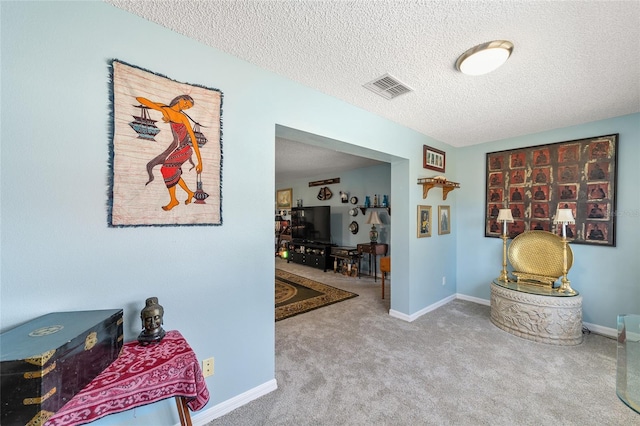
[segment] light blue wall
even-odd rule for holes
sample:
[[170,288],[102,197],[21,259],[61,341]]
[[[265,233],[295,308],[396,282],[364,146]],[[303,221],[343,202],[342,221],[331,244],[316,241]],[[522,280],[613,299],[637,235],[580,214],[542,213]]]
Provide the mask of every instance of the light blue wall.
[[[206,380],[211,392],[210,408],[274,379],[274,293],[273,270],[274,142],[277,125],[302,130],[348,144],[344,152],[389,154],[390,169],[394,204],[390,245],[395,253],[391,308],[409,315],[455,292],[455,277],[446,288],[440,287],[440,275],[455,273],[455,230],[448,236],[416,240],[416,205],[424,204],[416,178],[431,175],[422,169],[422,144],[448,151],[447,176],[454,177],[456,153],[444,144],[195,42],[102,2],[1,2],[1,193],[1,330],[5,330],[48,312],[122,307],[125,311],[125,340],[134,340],[140,330],[138,314],[146,297],[157,296],[165,309],[165,328],[181,330],[200,359],[215,356],[216,374]],[[108,229],[106,203],[108,168],[109,78],[108,61],[114,58],[179,80],[223,90],[223,226]],[[178,421],[172,401],[105,418],[96,424],[173,424]],[[437,205],[437,198],[430,195],[428,202]],[[455,207],[455,193],[447,203]]]
[[573,244],[574,264],[568,276],[574,288],[583,295],[583,318],[585,322],[615,329],[617,314],[640,313],[640,113],[626,116],[479,145],[458,150],[458,162],[459,178],[463,184],[458,196],[457,210],[458,242],[457,255],[458,293],[488,300],[490,296],[489,283],[498,276],[502,267],[502,240],[484,237],[485,157],[487,152],[579,139],[608,134],[619,133],[618,174],[617,178],[616,247],[608,247]]

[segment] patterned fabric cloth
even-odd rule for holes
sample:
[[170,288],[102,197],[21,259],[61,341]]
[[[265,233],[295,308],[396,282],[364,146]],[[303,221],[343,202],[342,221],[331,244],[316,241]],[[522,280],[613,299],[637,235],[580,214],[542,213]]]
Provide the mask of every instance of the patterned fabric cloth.
[[110,414],[117,413],[172,397],[185,397],[190,410],[196,411],[204,407],[209,400],[209,393],[196,356],[190,346],[178,331],[169,331],[160,343],[144,346],[139,345],[137,341],[125,344],[119,357],[80,392],[46,422],[45,426],[78,425],[91,422]]

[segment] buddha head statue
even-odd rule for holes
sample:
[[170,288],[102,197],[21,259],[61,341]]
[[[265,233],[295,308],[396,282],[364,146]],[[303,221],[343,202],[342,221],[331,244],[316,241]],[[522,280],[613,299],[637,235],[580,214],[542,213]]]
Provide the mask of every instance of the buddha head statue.
[[138,337],[139,343],[143,345],[159,342],[166,334],[162,327],[163,321],[164,309],[158,302],[158,297],[151,297],[146,299],[145,306],[142,310],[140,316],[142,324],[142,331]]

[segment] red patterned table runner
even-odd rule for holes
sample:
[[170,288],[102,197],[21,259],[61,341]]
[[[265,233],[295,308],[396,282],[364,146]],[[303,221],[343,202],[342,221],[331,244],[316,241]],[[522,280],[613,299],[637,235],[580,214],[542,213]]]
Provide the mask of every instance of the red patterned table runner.
[[187,404],[193,412],[205,406],[209,399],[209,393],[196,356],[190,346],[178,331],[169,331],[158,345],[140,346],[137,341],[126,343],[117,359],[46,422],[45,426],[78,425],[91,422],[110,414],[117,413],[172,397],[185,397]]

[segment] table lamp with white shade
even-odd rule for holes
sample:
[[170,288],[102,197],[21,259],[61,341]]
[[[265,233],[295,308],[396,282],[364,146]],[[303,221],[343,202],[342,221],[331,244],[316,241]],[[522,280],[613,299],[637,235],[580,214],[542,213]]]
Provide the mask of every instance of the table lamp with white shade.
[[559,290],[567,294],[576,294],[576,291],[571,288],[570,283],[567,277],[568,268],[567,265],[567,245],[566,230],[567,224],[574,224],[575,220],[571,209],[565,209],[559,208],[553,222],[556,224],[562,224],[563,261],[563,276]]
[[507,272],[506,268],[507,264],[507,240],[508,236],[507,229],[507,223],[512,223],[514,222],[511,210],[507,208],[499,210],[497,221],[502,223],[503,225],[501,237],[503,241],[503,266],[501,274],[499,278],[500,281],[507,282],[508,280]]
[[369,234],[371,243],[377,243],[378,237],[378,232],[376,228],[376,225],[381,225],[382,223],[379,216],[377,211],[372,211],[370,214],[369,218],[367,219],[366,224],[371,224],[372,226],[371,230]]

